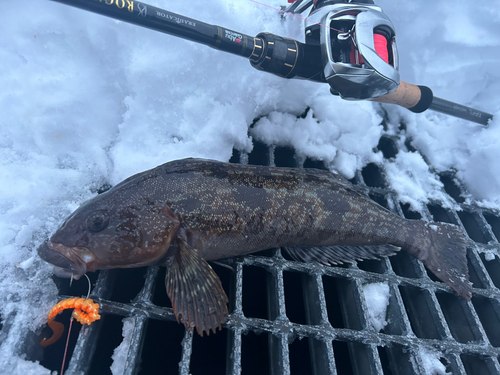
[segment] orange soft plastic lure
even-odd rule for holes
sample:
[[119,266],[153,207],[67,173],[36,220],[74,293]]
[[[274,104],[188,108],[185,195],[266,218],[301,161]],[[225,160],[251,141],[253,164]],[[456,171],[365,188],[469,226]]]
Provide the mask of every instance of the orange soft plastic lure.
[[55,317],[62,311],[66,309],[74,309],[72,316],[80,323],[89,325],[93,322],[100,319],[100,315],[98,313],[99,305],[91,299],[79,298],[69,298],[58,303],[51,309],[48,315],[48,325],[53,331],[53,335],[48,339],[44,338],[40,343],[41,346],[45,347],[54,343],[62,336],[64,329],[64,325],[54,320]]

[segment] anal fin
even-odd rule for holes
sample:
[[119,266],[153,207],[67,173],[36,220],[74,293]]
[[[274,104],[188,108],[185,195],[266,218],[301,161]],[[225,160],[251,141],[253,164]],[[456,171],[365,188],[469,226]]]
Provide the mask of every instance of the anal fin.
[[318,247],[298,246],[289,246],[284,248],[293,259],[305,262],[315,262],[327,265],[334,265],[344,263],[353,263],[359,260],[368,259],[378,259],[396,254],[401,248],[391,245],[379,245],[357,246],[348,245],[324,246]]
[[197,250],[189,245],[184,239],[177,237],[177,251],[167,269],[165,283],[167,293],[172,303],[174,313],[178,321],[180,315],[186,328],[192,331],[194,327],[202,337],[204,331],[208,335],[212,330],[215,334],[217,328],[221,329],[228,313],[227,306],[228,298],[222,287],[221,281],[210,265],[199,255]]

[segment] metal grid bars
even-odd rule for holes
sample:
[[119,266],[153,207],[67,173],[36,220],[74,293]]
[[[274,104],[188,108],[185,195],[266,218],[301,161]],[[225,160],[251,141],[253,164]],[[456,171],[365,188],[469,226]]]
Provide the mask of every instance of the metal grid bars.
[[[156,267],[105,271],[92,275],[95,287],[91,297],[100,303],[103,318],[91,326],[80,329],[78,339],[70,344],[70,362],[65,374],[109,374],[114,349],[122,342],[122,321],[125,316],[132,328],[128,336],[124,374],[316,374],[379,374],[392,375],[425,374],[425,353],[434,353],[449,373],[460,375],[500,374],[500,242],[500,213],[465,204],[462,188],[449,173],[440,176],[446,191],[461,207],[462,211],[448,210],[433,202],[421,214],[413,212],[397,201],[395,194],[387,189],[383,169],[371,163],[357,174],[353,182],[364,187],[371,198],[396,213],[408,218],[450,222],[461,226],[468,237],[468,257],[470,277],[475,289],[470,303],[458,297],[426,270],[420,262],[403,252],[381,261],[366,261],[353,265],[331,267],[294,261],[281,249],[274,249],[244,257],[228,259],[213,265],[230,299],[230,317],[220,333],[203,337],[192,333],[176,322],[164,286],[165,269]],[[292,149],[255,144],[253,153],[244,156],[235,151],[232,161],[268,165],[325,168],[322,163],[307,159],[299,162]],[[363,292],[363,285],[380,282],[389,285],[390,296],[385,327],[380,333],[370,323],[368,307]],[[62,343],[46,349],[43,358],[31,352],[29,359],[38,360],[49,369],[58,370],[62,356]],[[386,158],[393,157],[397,151],[396,141],[384,135],[378,146]],[[61,297],[85,294],[86,283],[78,281],[70,291],[67,285],[60,285]]]

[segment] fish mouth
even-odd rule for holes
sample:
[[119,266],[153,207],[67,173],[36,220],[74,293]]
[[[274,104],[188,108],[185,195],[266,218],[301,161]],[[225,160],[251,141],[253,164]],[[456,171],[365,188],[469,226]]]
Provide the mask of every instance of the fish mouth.
[[96,260],[95,256],[86,248],[76,247],[68,247],[60,243],[54,243],[47,239],[37,250],[39,257],[45,261],[54,265],[54,274],[59,277],[68,278],[72,277],[78,280],[81,276],[87,272],[88,266],[87,268],[88,263]]

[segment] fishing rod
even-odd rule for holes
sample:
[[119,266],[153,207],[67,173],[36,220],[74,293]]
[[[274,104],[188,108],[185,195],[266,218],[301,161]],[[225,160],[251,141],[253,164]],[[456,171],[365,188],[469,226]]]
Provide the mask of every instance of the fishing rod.
[[359,0],[355,3],[339,0],[314,0],[298,0],[288,7],[287,14],[301,13],[313,5],[307,20],[312,22],[305,29],[305,43],[270,33],[263,32],[254,37],[232,30],[193,19],[134,0],[52,0],[116,19],[203,44],[213,48],[247,58],[254,68],[286,78],[296,78],[329,84],[332,93],[346,100],[368,100],[399,105],[417,114],[429,109],[481,124],[485,126],[494,115],[436,97],[429,87],[410,84],[400,80],[399,65],[394,26],[382,10],[370,0]]

